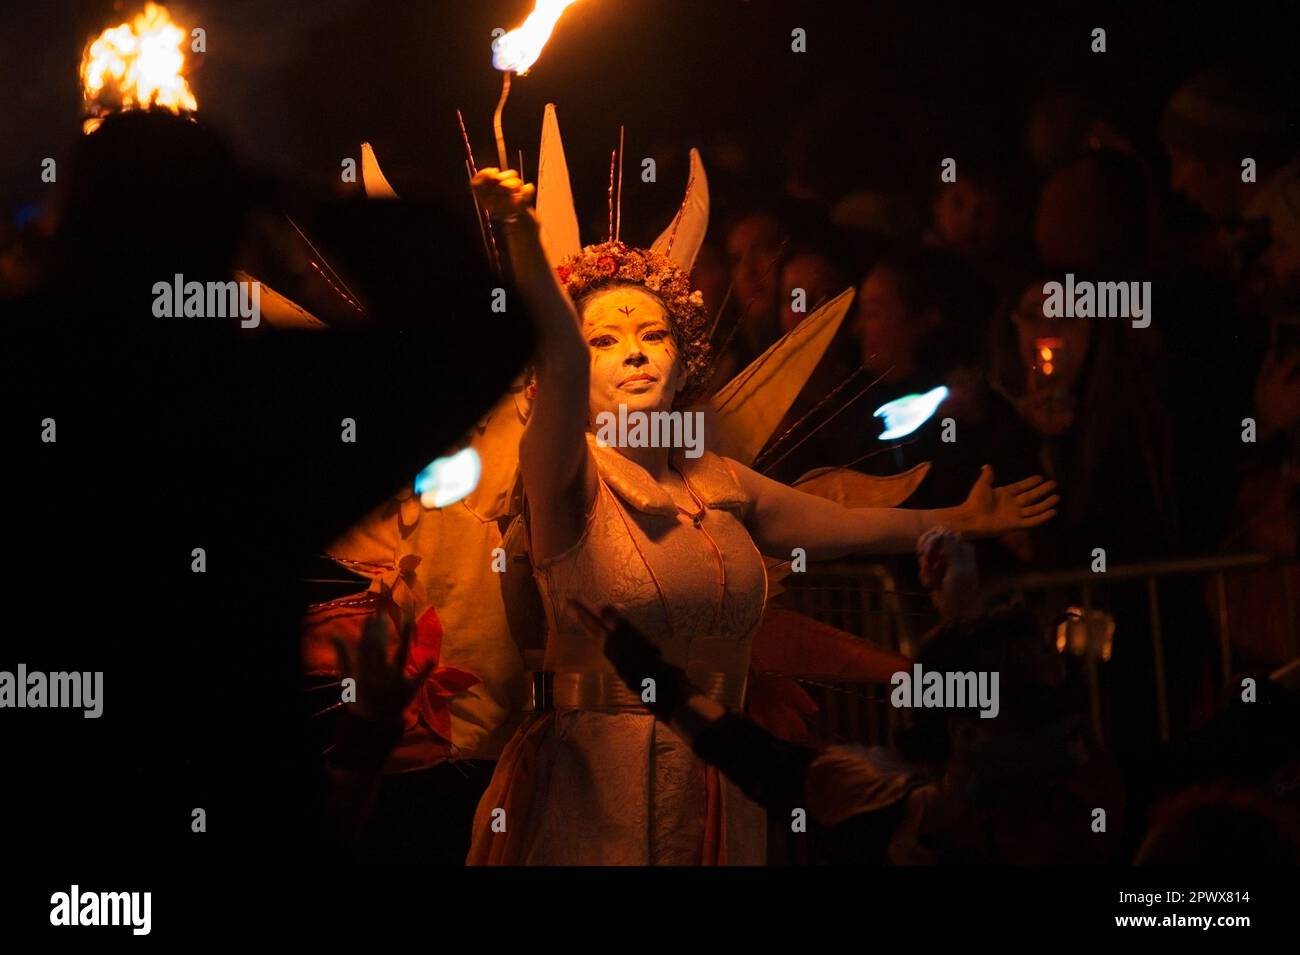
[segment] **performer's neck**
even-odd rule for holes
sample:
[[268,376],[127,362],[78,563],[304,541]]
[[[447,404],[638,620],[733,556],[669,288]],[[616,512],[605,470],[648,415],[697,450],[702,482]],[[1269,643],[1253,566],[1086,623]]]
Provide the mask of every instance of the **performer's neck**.
[[660,482],[666,480],[669,475],[669,460],[671,449],[662,447],[619,447],[614,449],[627,459],[639,465],[649,473],[651,477]]

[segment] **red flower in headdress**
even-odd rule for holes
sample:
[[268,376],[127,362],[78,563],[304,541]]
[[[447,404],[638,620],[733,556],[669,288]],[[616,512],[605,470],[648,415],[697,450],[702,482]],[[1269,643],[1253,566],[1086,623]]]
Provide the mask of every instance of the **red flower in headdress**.
[[610,255],[603,255],[598,257],[595,264],[598,271],[605,275],[613,275],[616,271],[618,267],[617,259]]
[[[413,702],[406,715],[407,729],[412,728],[417,722],[442,739],[451,742],[450,701],[471,687],[481,682],[480,678],[468,671],[452,666],[437,665],[419,689]],[[439,661],[443,634],[443,629],[434,608],[430,606],[416,621],[416,628],[405,669],[407,677],[414,677],[430,661]]]
[[562,265],[556,267],[556,272],[559,279],[562,284],[567,284],[572,274],[573,270],[570,266]]

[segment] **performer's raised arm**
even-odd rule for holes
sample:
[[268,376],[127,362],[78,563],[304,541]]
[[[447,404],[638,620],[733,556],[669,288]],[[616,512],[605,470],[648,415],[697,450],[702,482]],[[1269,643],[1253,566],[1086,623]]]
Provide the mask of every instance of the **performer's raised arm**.
[[918,538],[932,527],[943,526],[969,537],[986,537],[1036,526],[1054,518],[1059,496],[1053,493],[1056,484],[1037,475],[1009,485],[993,487],[993,469],[986,465],[966,501],[957,507],[929,510],[886,508],[847,508],[835,502],[806,493],[766,477],[733,461],[731,466],[754,503],[746,523],[760,551],[772,556],[788,556],[793,548],[802,547],[810,559],[829,559],[857,553],[906,553],[915,548]]
[[536,327],[538,341],[536,362],[537,396],[519,447],[521,472],[532,515],[531,527],[533,552],[542,558],[564,552],[579,539],[596,492],[596,473],[585,439],[590,387],[590,355],[574,306],[547,262],[541,243],[538,222],[528,206],[535,187],[524,183],[514,171],[488,168],[479,171],[472,184],[477,198],[493,218],[503,223],[516,286],[529,305]]

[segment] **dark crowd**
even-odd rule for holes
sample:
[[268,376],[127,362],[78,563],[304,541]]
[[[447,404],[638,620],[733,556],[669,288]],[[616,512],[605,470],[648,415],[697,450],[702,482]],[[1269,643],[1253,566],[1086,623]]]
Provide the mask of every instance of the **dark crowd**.
[[[1155,131],[1125,129],[1102,102],[1070,89],[1042,92],[1025,118],[1022,139],[996,156],[936,153],[930,192],[885,186],[833,195],[811,171],[815,146],[797,135],[786,144],[787,177],[763,202],[717,175],[721,226],[701,254],[695,276],[708,301],[724,300],[720,384],[848,285],[857,295],[836,341],[755,467],[791,483],[815,467],[847,467],[883,476],[934,463],[904,507],[957,505],[985,463],[1005,482],[1039,471],[1060,484],[1059,517],[1042,528],[979,544],[973,557],[989,593],[1016,596],[1021,614],[948,624],[918,641],[920,659],[943,658],[952,670],[1001,669],[1018,716],[990,721],[950,719],[895,742],[930,738],[917,791],[882,795],[857,821],[879,862],[1210,861],[1227,856],[1296,861],[1296,752],[1297,437],[1300,418],[1300,166],[1292,92],[1247,69],[1197,72],[1170,92]],[[1046,313],[1047,282],[1065,283],[1150,282],[1146,316],[1052,317]],[[950,393],[928,422],[906,437],[882,442],[878,406],[943,385]],[[1090,840],[1063,820],[1083,805],[1125,806],[1107,838]],[[878,747],[875,756],[896,773],[900,752]],[[1251,680],[1268,703],[1244,702],[1243,680]],[[916,570],[897,564],[895,579],[917,584]],[[943,158],[955,160],[955,177],[943,178]],[[1155,137],[1159,152],[1133,145]],[[807,312],[791,308],[805,292]]]

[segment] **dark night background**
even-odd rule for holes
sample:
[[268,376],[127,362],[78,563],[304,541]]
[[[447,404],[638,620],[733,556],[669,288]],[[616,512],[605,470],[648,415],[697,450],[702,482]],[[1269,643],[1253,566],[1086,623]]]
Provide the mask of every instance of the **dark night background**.
[[[581,0],[566,13],[530,75],[515,79],[504,119],[512,160],[522,148],[526,178],[534,178],[543,104],[556,103],[585,241],[603,239],[609,154],[626,126],[623,239],[647,245],[682,201],[688,146],[701,149],[714,199],[713,244],[723,241],[723,220],[750,199],[777,192],[793,171],[827,203],[853,191],[876,188],[911,194],[922,206],[944,156],[954,156],[1024,185],[1012,206],[1025,221],[1039,184],[1023,146],[1026,115],[1039,93],[1064,87],[1088,94],[1166,181],[1158,118],[1172,91],[1201,68],[1244,63],[1268,69],[1294,101],[1297,61],[1287,5],[1038,3],[798,2],[791,0]],[[493,280],[480,267],[456,108],[463,111],[479,166],[496,164],[490,119],[502,84],[490,61],[491,31],[519,25],[534,0],[311,0],[194,0],[166,4],[177,24],[206,29],[207,53],[186,56],[200,121],[224,134],[243,163],[315,196],[358,190],[340,183],[340,162],[370,141],[392,186],[405,198],[433,200],[463,215],[464,231],[400,223],[422,238],[402,249],[410,314],[425,315],[434,299],[453,323],[473,312],[480,285]],[[25,799],[68,828],[19,819],[15,844],[37,852],[53,827],[55,845],[104,844],[109,874],[148,841],[131,830],[170,831],[190,793],[165,777],[175,753],[221,780],[231,804],[257,819],[214,838],[205,858],[183,845],[189,865],[252,861],[273,850],[277,864],[294,862],[298,771],[265,721],[287,738],[297,731],[297,653],[288,634],[303,600],[280,585],[297,547],[327,527],[315,518],[316,500],[299,500],[292,535],[276,535],[268,520],[284,508],[264,486],[256,510],[234,501],[212,514],[177,482],[163,488],[236,546],[257,550],[236,526],[242,516],[287,550],[237,569],[262,585],[246,601],[276,606],[258,634],[222,632],[220,643],[170,631],[188,612],[215,629],[238,617],[238,603],[193,615],[205,597],[169,591],[173,605],[128,606],[168,638],[151,646],[116,601],[145,576],[140,564],[94,551],[99,602],[71,641],[105,669],[109,711],[131,699],[131,738],[152,732],[154,749],[115,739],[78,750],[79,713],[54,725],[55,743],[24,737]],[[143,0],[5,3],[0,27],[0,215],[20,224],[33,218],[56,189],[39,181],[43,158],[69,160],[81,133],[80,58],[89,37],[136,14]],[[328,440],[315,433],[283,448],[273,433],[315,413],[311,391],[259,428],[268,461],[294,475],[294,487],[320,480],[334,530],[363,514],[428,447],[452,440],[443,421],[431,440],[398,446],[409,420],[433,427],[403,390],[413,381],[428,390],[421,408],[434,407],[475,377],[480,407],[512,376],[530,345],[521,315],[513,328],[496,328],[502,347],[468,321],[448,343],[426,329],[440,382],[404,348],[408,371],[385,378],[389,354],[377,351],[371,370],[387,387],[357,397],[375,401],[374,417],[393,422],[384,474],[353,461],[369,482],[362,493],[344,458],[320,463],[310,449]],[[265,392],[243,392],[237,363],[194,353],[232,376],[209,388],[145,335],[150,355],[173,376],[123,389],[132,414],[161,414],[161,433],[181,436],[198,461],[211,450],[190,435],[190,401],[218,423],[257,420],[268,396],[293,395],[298,383],[267,373]],[[130,523],[130,509],[68,507],[16,515],[10,538],[37,541],[38,554],[15,548],[9,567],[22,588],[70,552],[83,521],[119,520],[122,538],[154,561]],[[71,366],[58,370],[75,384],[66,401],[115,392],[134,348],[92,306],[77,315],[121,352],[81,351],[95,378],[81,381]],[[158,498],[150,472],[148,435],[134,460],[107,437],[94,460],[144,509]],[[59,501],[83,501],[85,455],[18,472],[34,501],[61,480]],[[317,366],[347,381],[346,363],[331,353],[297,372],[335,422],[354,397],[332,394]],[[233,450],[207,478],[212,486],[241,487],[257,469],[239,462],[245,434],[224,434]],[[156,530],[165,546],[189,553],[189,526],[169,509]],[[68,594],[52,574],[23,600],[61,611]],[[32,629],[5,658],[33,666],[45,633]],[[287,885],[285,892],[315,893],[312,910],[333,908],[324,878]],[[175,914],[187,882],[164,886],[156,869],[142,874]],[[24,395],[25,378],[14,374],[15,392],[33,408],[60,390]],[[658,182],[646,185],[637,174],[643,156],[657,160]],[[1107,53],[1088,49],[1094,27],[1107,29]],[[806,29],[808,53],[792,53],[790,32]],[[101,824],[107,806],[125,814],[117,832]],[[10,413],[12,431],[30,438],[29,417]],[[63,890],[78,876],[69,864],[51,876]],[[45,899],[36,896],[23,911],[41,921]],[[147,707],[156,692],[175,708],[156,713]],[[38,378],[14,347],[12,367]],[[1187,207],[1171,206],[1170,219],[1188,221]],[[499,383],[478,372],[495,360]],[[1218,398],[1195,378],[1200,401]],[[246,580],[216,581],[238,594]],[[1127,490],[1106,471],[1106,489]]]
[[[788,132],[809,127],[811,176],[833,196],[856,185],[928,184],[942,155],[970,156],[1015,167],[1028,103],[1043,88],[1068,82],[1097,96],[1123,128],[1152,138],[1161,104],[1178,82],[1205,65],[1243,61],[1295,73],[1293,35],[1279,26],[1287,5],[1034,3],[996,4],[885,2],[812,5],[776,0],[583,0],[570,8],[534,70],[514,84],[504,121],[512,157],[522,147],[526,171],[534,170],[542,107],[548,100],[558,107],[582,221],[604,222],[608,155],[624,123],[628,161],[653,155],[661,173],[655,185],[626,176],[623,214],[633,242],[652,239],[681,200],[686,146],[698,145],[718,187],[733,143],[752,144],[759,181],[779,169]],[[491,30],[516,26],[532,6],[531,0],[420,3],[391,0],[321,0],[311,3],[193,1],[168,4],[176,22],[207,29],[207,54],[190,56],[191,81],[204,119],[229,132],[244,160],[299,183],[335,187],[342,159],[370,140],[396,189],[406,195],[438,194],[466,204],[462,146],[453,111],[463,110],[480,165],[496,164],[490,123],[501,81],[490,63]],[[0,139],[0,201],[6,206],[43,197],[39,160],[67,156],[81,112],[77,66],[86,40],[139,5],[85,1],[7,5],[0,43]],[[1089,52],[1089,33],[1097,25],[1108,30],[1106,54]],[[790,30],[808,30],[808,53],[790,52]]]

